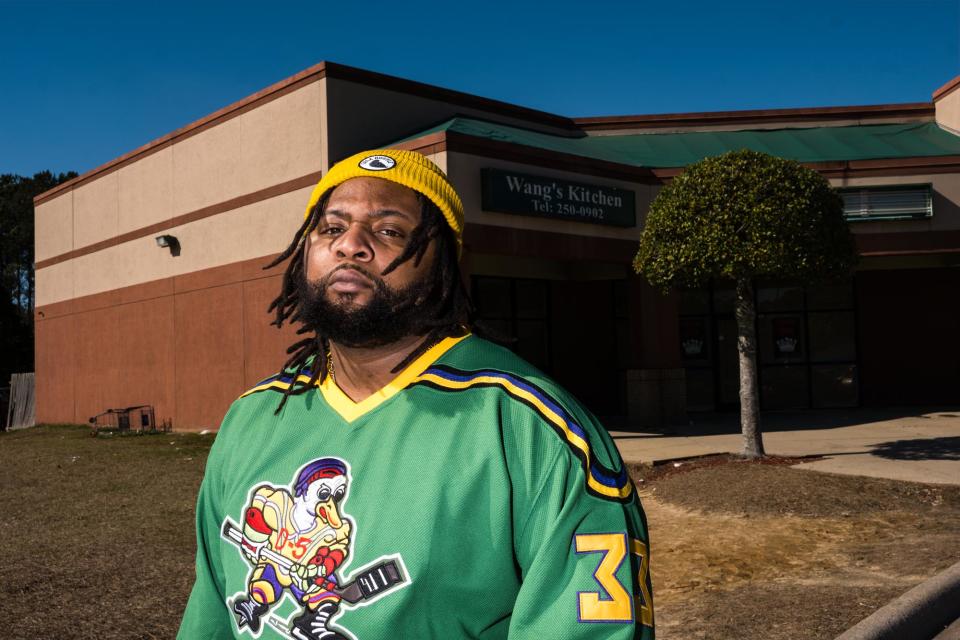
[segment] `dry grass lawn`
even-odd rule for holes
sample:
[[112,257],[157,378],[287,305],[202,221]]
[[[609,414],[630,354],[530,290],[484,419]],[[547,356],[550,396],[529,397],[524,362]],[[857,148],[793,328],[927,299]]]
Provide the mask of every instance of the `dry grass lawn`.
[[194,551],[193,510],[206,456],[213,437],[190,434],[120,435],[91,437],[88,428],[72,426],[45,426],[0,435],[0,549],[6,561],[0,564],[0,620],[5,621],[2,638],[15,639],[79,638],[103,640],[173,638],[194,577]]

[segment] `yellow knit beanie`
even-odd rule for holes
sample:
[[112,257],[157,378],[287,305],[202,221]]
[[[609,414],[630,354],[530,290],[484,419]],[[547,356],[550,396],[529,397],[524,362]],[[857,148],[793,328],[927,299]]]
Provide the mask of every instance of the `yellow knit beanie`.
[[426,196],[439,208],[455,236],[459,250],[462,245],[464,218],[463,206],[460,198],[442,170],[424,155],[415,151],[391,149],[380,149],[357,153],[335,164],[322,178],[313,190],[306,208],[305,216],[309,216],[316,203],[327,193],[346,180],[359,177],[370,177],[388,180],[410,188]]

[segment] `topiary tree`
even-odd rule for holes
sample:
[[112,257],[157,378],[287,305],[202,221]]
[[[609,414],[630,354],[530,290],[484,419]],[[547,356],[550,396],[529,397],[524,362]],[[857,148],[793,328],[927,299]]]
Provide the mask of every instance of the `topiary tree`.
[[740,150],[709,158],[690,165],[659,192],[650,208],[633,267],[653,285],[662,289],[700,287],[717,278],[735,281],[740,385],[741,425],[744,438],[744,455],[750,457],[764,456],[759,420],[756,367],[754,280],[759,277],[786,278],[806,284],[850,274],[858,259],[852,235],[844,218],[842,199],[820,174],[796,162],[748,150]]

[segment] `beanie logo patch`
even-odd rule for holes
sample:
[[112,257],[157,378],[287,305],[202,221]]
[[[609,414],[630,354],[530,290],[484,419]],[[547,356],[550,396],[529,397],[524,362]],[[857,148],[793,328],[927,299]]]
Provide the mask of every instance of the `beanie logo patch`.
[[360,168],[371,171],[381,171],[388,170],[396,166],[396,161],[391,157],[384,155],[374,155],[363,158],[359,163]]

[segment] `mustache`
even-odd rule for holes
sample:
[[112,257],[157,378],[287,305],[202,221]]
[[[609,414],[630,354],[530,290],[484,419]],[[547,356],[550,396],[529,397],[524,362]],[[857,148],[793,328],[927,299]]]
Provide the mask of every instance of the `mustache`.
[[383,281],[381,277],[358,265],[350,264],[344,264],[338,266],[332,270],[324,277],[320,283],[322,287],[326,287],[335,274],[342,270],[352,270],[356,271],[367,278],[372,282],[378,285],[382,285]]

